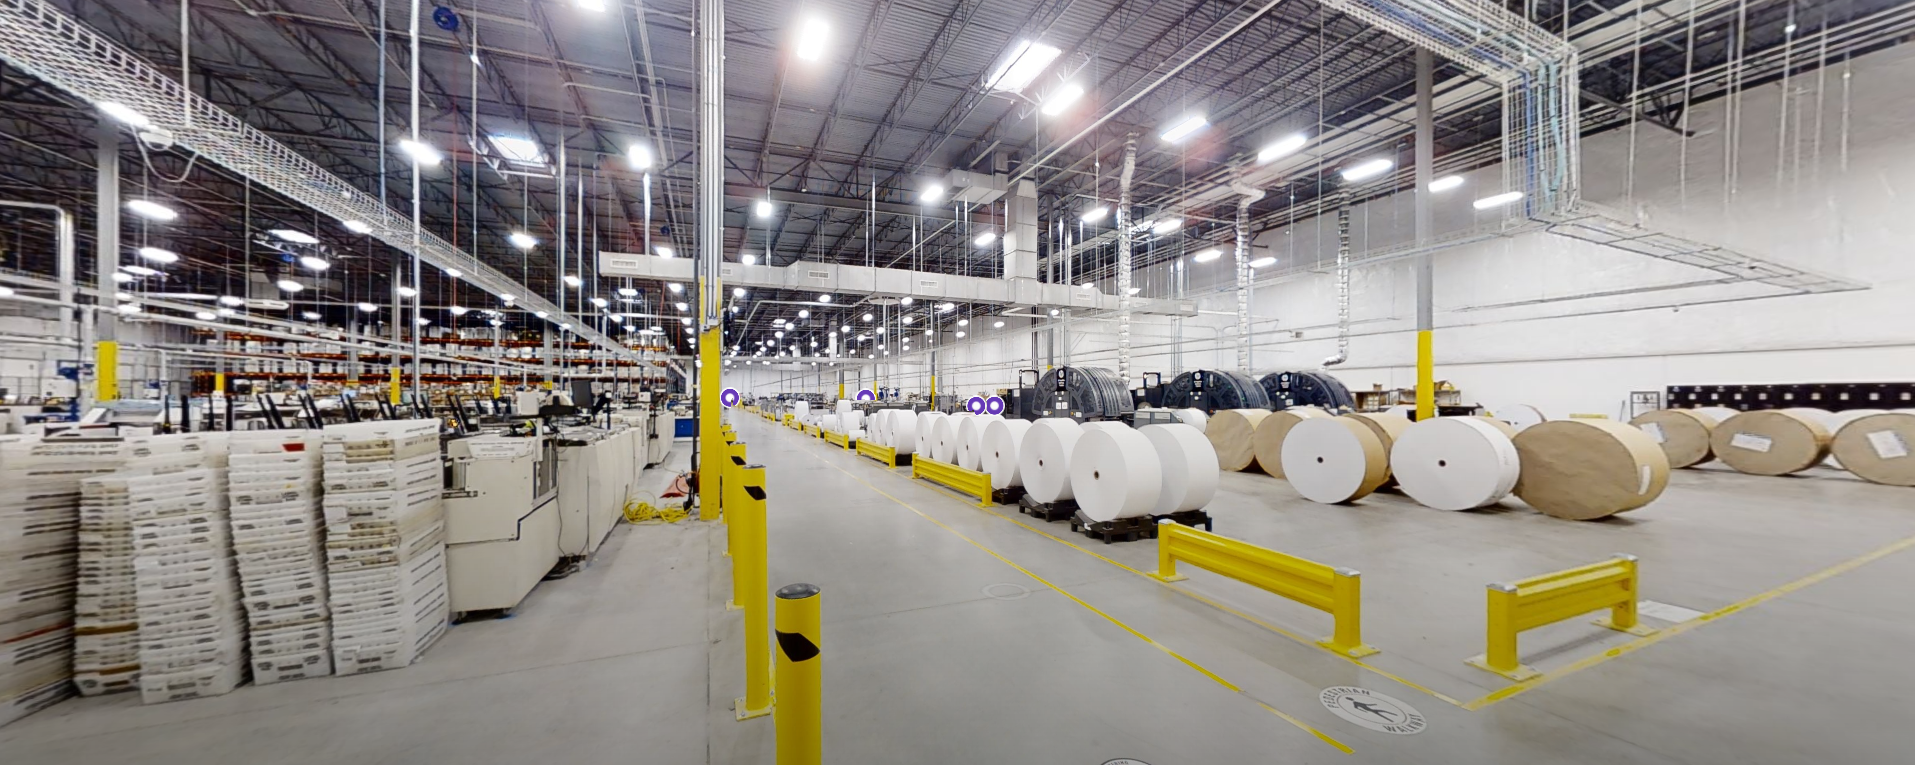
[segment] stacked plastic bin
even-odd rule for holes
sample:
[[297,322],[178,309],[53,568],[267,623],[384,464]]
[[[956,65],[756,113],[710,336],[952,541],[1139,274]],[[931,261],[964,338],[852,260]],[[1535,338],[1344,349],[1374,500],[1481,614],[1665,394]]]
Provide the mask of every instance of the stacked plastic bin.
[[333,617],[333,658],[337,674],[343,675],[397,668],[411,664],[443,633],[449,615],[445,563],[445,530],[442,501],[443,472],[436,419],[332,425],[324,430],[322,449],[328,583]]
[[253,679],[260,684],[332,674],[330,615],[326,576],[324,526],[321,506],[320,430],[236,431],[229,439],[229,514],[234,552],[247,619]]
[[202,450],[190,469],[173,469],[194,455],[174,453],[129,463],[128,470],[92,481],[123,483],[130,506],[137,600],[139,684],[145,704],[226,694],[245,681],[247,666],[245,625],[227,518],[228,497],[225,434],[184,436],[201,442]]

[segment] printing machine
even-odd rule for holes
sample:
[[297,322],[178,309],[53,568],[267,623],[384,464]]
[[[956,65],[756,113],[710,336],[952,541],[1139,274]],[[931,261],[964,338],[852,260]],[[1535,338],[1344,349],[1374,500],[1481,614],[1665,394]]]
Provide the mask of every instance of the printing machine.
[[486,434],[447,441],[444,447],[448,465],[444,505],[446,516],[449,597],[452,613],[514,609],[559,561],[560,512],[557,481],[559,458],[555,440],[547,435],[521,436]]
[[558,452],[559,517],[558,552],[566,558],[586,558],[593,554],[622,517],[625,504],[642,466],[638,461],[639,429],[616,424],[610,427],[584,426],[563,428],[555,435]]

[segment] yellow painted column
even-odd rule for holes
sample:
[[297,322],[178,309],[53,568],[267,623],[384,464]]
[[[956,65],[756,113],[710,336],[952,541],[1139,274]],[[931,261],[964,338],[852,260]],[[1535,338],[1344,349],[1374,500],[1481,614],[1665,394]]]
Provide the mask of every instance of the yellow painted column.
[[1417,360],[1416,413],[1419,421],[1435,417],[1435,396],[1433,366],[1433,330],[1420,330],[1417,336]]
[[95,366],[96,384],[96,401],[101,402],[116,400],[120,397],[118,383],[118,345],[116,341],[98,341],[96,348],[96,362]]
[[[700,510],[698,518],[702,521],[717,520],[723,505],[722,488],[723,462],[729,453],[722,436],[721,369],[720,347],[722,342],[714,317],[706,315],[709,301],[700,299],[700,327],[712,322],[713,327],[700,333],[698,345],[698,415]],[[720,295],[721,284],[714,284],[701,291],[701,295]]]
[[789,584],[777,591],[775,623],[777,654],[775,680],[779,701],[774,712],[777,765],[821,765],[821,590],[813,584]]
[[221,395],[225,394],[227,390],[226,379],[226,374],[223,372],[216,372],[214,379],[214,392]]
[[492,375],[491,390],[491,397],[496,400],[502,396],[502,388],[500,376],[496,374]]
[[401,368],[395,365],[389,368],[389,403],[395,406],[401,404]]

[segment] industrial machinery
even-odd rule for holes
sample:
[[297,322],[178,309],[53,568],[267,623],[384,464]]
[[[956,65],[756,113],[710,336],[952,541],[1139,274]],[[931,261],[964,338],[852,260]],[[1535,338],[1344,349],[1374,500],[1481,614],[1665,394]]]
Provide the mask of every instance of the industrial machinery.
[[557,543],[559,555],[568,558],[586,558],[594,553],[622,516],[624,505],[639,471],[635,449],[638,445],[637,430],[624,427],[581,426],[564,428],[556,434],[555,442],[558,448],[559,528]]
[[447,488],[444,495],[447,541],[448,591],[453,613],[514,609],[559,561],[559,513],[556,475],[559,462],[553,439],[543,435],[527,437],[490,434],[447,441]]
[[1310,406],[1320,408],[1333,414],[1343,414],[1356,411],[1356,401],[1346,386],[1339,380],[1326,372],[1286,371],[1267,374],[1259,382],[1276,411],[1298,406]]
[[1272,405],[1263,387],[1248,375],[1234,371],[1200,370],[1181,374],[1168,383],[1144,389],[1144,397],[1151,405],[1171,409],[1195,408],[1208,413],[1232,409],[1270,409]]
[[1019,375],[1029,380],[1028,386],[1020,379],[1020,387],[1011,391],[1011,400],[1007,403],[1005,416],[1033,420],[1044,418],[1058,417],[1080,420],[1116,420],[1132,414],[1135,409],[1131,394],[1123,381],[1110,369],[1094,367],[1060,367],[1040,376],[1035,370],[1025,370]]

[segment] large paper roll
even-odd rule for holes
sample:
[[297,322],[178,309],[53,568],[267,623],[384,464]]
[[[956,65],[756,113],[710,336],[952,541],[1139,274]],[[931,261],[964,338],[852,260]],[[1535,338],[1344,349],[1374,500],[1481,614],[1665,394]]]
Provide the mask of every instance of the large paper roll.
[[1205,433],[1208,416],[1203,410],[1194,408],[1173,409],[1173,413],[1180,421],[1195,428],[1199,434]]
[[1354,501],[1370,494],[1383,483],[1388,474],[1388,459],[1380,439],[1362,422],[1349,417],[1304,417],[1291,428],[1282,441],[1280,457],[1286,479],[1306,499],[1325,504],[1339,504]]
[[1642,431],[1661,447],[1672,468],[1685,468],[1712,460],[1710,439],[1717,422],[1707,414],[1685,409],[1669,409],[1647,412],[1632,419],[1629,424]]
[[1156,450],[1147,437],[1129,427],[1087,429],[1071,449],[1069,471],[1071,489],[1083,515],[1094,521],[1105,521],[1147,515],[1156,507],[1162,491],[1163,467]]
[[1822,423],[1823,412],[1799,409],[1749,411],[1735,415],[1717,426],[1711,435],[1711,447],[1717,458],[1738,471],[1757,475],[1780,476],[1802,471],[1819,463],[1827,456],[1831,435]]
[[952,414],[940,420],[935,424],[933,433],[934,439],[932,459],[949,464],[956,464],[959,449],[961,445],[959,430],[964,421],[975,416],[968,413]]
[[1210,417],[1204,434],[1212,445],[1222,470],[1231,471],[1243,471],[1255,462],[1253,436],[1258,425],[1271,414],[1267,411],[1256,409],[1221,410]]
[[890,416],[890,410],[879,410],[872,413],[867,423],[867,440],[876,445],[889,446],[889,439],[887,432]]
[[810,405],[808,401],[803,400],[799,400],[793,403],[793,411],[799,417],[807,417],[810,413]]
[[1500,419],[1486,415],[1481,415],[1478,419],[1482,419],[1507,437],[1511,439],[1515,437],[1517,431],[1512,426]]
[[[1349,417],[1364,425],[1377,436],[1387,459],[1397,437],[1410,426],[1411,421],[1403,416],[1385,413],[1377,414],[1354,413],[1345,416]],[[1394,486],[1396,482],[1393,477],[1386,477],[1383,488]]]
[[1158,515],[1201,509],[1213,500],[1221,477],[1214,448],[1196,427],[1182,424],[1160,424],[1137,429],[1149,440],[1156,451],[1163,470],[1163,483],[1157,504],[1151,512]]
[[1085,432],[1080,423],[1064,418],[1044,418],[1034,422],[1025,434],[1018,451],[1019,473],[1028,494],[1039,502],[1049,503],[1073,498],[1069,460],[1072,451]]
[[1838,458],[1833,454],[1834,438],[1849,423],[1864,417],[1885,413],[1890,410],[1874,409],[1855,409],[1830,413],[1822,422],[1831,435],[1830,454],[1823,463],[1830,467],[1844,469]]
[[1901,410],[1863,416],[1846,423],[1834,436],[1832,452],[1846,470],[1865,480],[1876,483],[1900,486],[1915,486],[1915,440],[1915,410]]
[[939,422],[948,418],[948,414],[933,411],[919,412],[916,416],[916,424],[914,453],[918,458],[935,459],[936,435],[935,431]]
[[981,466],[982,444],[983,433],[989,424],[1003,419],[1001,415],[984,414],[964,419],[960,424],[958,431],[959,444],[957,458],[958,466],[971,470],[979,470]]
[[991,475],[993,487],[999,489],[1023,485],[1019,467],[1019,448],[1031,425],[1030,421],[1019,419],[999,419],[987,423],[983,431],[979,470]]
[[1282,462],[1282,444],[1288,432],[1304,419],[1329,417],[1328,413],[1315,407],[1300,406],[1273,413],[1259,422],[1252,437],[1253,456],[1254,464],[1268,474],[1278,478],[1285,478]]
[[1492,409],[1492,415],[1511,425],[1518,433],[1548,420],[1541,410],[1533,406],[1518,404],[1506,404]]
[[1514,440],[1522,470],[1514,491],[1520,499],[1549,516],[1575,520],[1592,520],[1638,508],[1652,501],[1661,494],[1668,482],[1669,462],[1661,448],[1643,431],[1607,419],[1572,419],[1543,422],[1519,433]]
[[853,411],[853,402],[848,399],[840,399],[835,402],[835,413],[841,415],[848,414]]
[[1419,503],[1437,510],[1460,511],[1486,506],[1500,501],[1514,489],[1519,476],[1519,459],[1505,423],[1481,417],[1440,417],[1414,422],[1393,441],[1390,466],[1401,490]]
[[853,410],[841,412],[837,415],[839,428],[839,432],[848,432],[852,430],[862,430],[865,426],[866,418],[862,411]]
[[889,432],[891,442],[889,445],[899,454],[915,454],[918,441],[918,416],[906,410],[896,410],[891,421]]
[[1727,407],[1698,407],[1691,411],[1708,416],[1718,425],[1741,412],[1735,409]]

